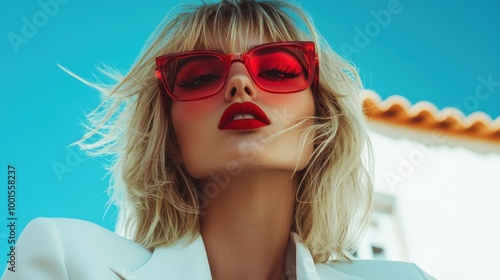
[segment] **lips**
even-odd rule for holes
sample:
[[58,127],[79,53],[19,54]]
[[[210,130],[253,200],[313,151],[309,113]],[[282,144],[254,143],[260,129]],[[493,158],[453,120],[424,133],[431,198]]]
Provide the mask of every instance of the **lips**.
[[241,130],[256,129],[270,124],[270,121],[265,113],[258,106],[253,103],[249,102],[245,102],[243,103],[233,103],[226,109],[222,115],[219,123],[218,128],[222,130]]

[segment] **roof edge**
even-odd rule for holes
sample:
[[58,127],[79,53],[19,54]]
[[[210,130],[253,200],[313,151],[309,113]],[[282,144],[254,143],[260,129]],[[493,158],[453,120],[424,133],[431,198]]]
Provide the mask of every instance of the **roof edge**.
[[433,130],[438,129],[447,133],[476,140],[491,141],[500,144],[500,116],[493,121],[491,117],[483,112],[478,111],[466,116],[458,108],[449,107],[439,110],[433,103],[426,101],[418,102],[412,105],[404,96],[394,95],[384,100],[374,91],[370,90],[363,90],[363,107],[365,115],[370,121],[384,122],[393,125],[397,125],[410,126],[416,129]]

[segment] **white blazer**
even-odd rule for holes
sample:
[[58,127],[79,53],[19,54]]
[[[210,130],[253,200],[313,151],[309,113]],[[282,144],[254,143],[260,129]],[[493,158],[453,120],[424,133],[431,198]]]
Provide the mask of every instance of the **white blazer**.
[[[96,280],[150,280],[163,279],[186,280],[210,280],[211,276],[209,265],[203,241],[200,235],[189,245],[184,239],[172,246],[157,248],[152,252],[137,244],[95,224],[80,220],[56,218],[39,218],[30,222],[20,236],[16,246],[15,273],[8,269],[11,265],[7,265],[2,280]],[[310,253],[295,233],[291,233],[288,252],[295,254],[295,265],[288,255],[286,269],[288,279],[305,280],[318,280],[322,279],[337,280],[421,280],[435,279],[413,264],[401,262],[366,260],[357,260],[350,262],[334,262],[314,264]]]

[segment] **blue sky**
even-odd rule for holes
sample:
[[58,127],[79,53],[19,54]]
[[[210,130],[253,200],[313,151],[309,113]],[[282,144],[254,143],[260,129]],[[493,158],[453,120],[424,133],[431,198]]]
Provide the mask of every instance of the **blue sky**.
[[[55,64],[61,64],[85,78],[94,79],[95,66],[103,63],[125,70],[130,67],[146,39],[177,1],[108,1],[43,0],[39,1],[12,1],[2,4],[0,15],[2,21],[0,47],[2,58],[0,69],[1,115],[0,165],[6,178],[7,165],[15,165],[17,172],[17,202],[18,234],[28,221],[38,216],[67,217],[86,219],[112,229],[115,215],[113,209],[105,216],[107,177],[101,165],[105,159],[91,159],[69,144],[79,139],[84,131],[80,124],[84,117],[82,112],[88,112],[98,105],[99,99],[96,92],[63,72]],[[384,98],[395,94],[405,96],[413,103],[423,100],[432,102],[439,108],[453,106],[463,110],[466,115],[476,111],[484,111],[493,118],[500,116],[500,20],[498,13],[500,3],[493,1],[448,1],[412,0],[354,1],[337,1],[299,1],[311,15],[320,31],[336,51],[350,60],[359,68],[365,86],[376,91]],[[0,253],[6,249],[6,228],[0,228]],[[5,221],[7,197],[2,195],[0,205],[4,205],[0,217]]]

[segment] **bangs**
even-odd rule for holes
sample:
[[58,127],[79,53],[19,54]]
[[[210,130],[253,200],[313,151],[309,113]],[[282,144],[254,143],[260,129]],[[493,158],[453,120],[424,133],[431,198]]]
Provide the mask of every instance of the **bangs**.
[[253,46],[269,42],[274,42],[302,40],[304,36],[296,28],[291,17],[283,10],[276,10],[276,5],[282,6],[286,3],[276,2],[271,3],[251,1],[222,1],[221,3],[213,4],[207,4],[201,7],[198,6],[194,13],[187,13],[187,16],[183,18],[180,30],[178,35],[183,36],[185,45],[181,51],[192,50],[199,50],[203,49],[220,51],[224,53],[239,52],[244,52]]

